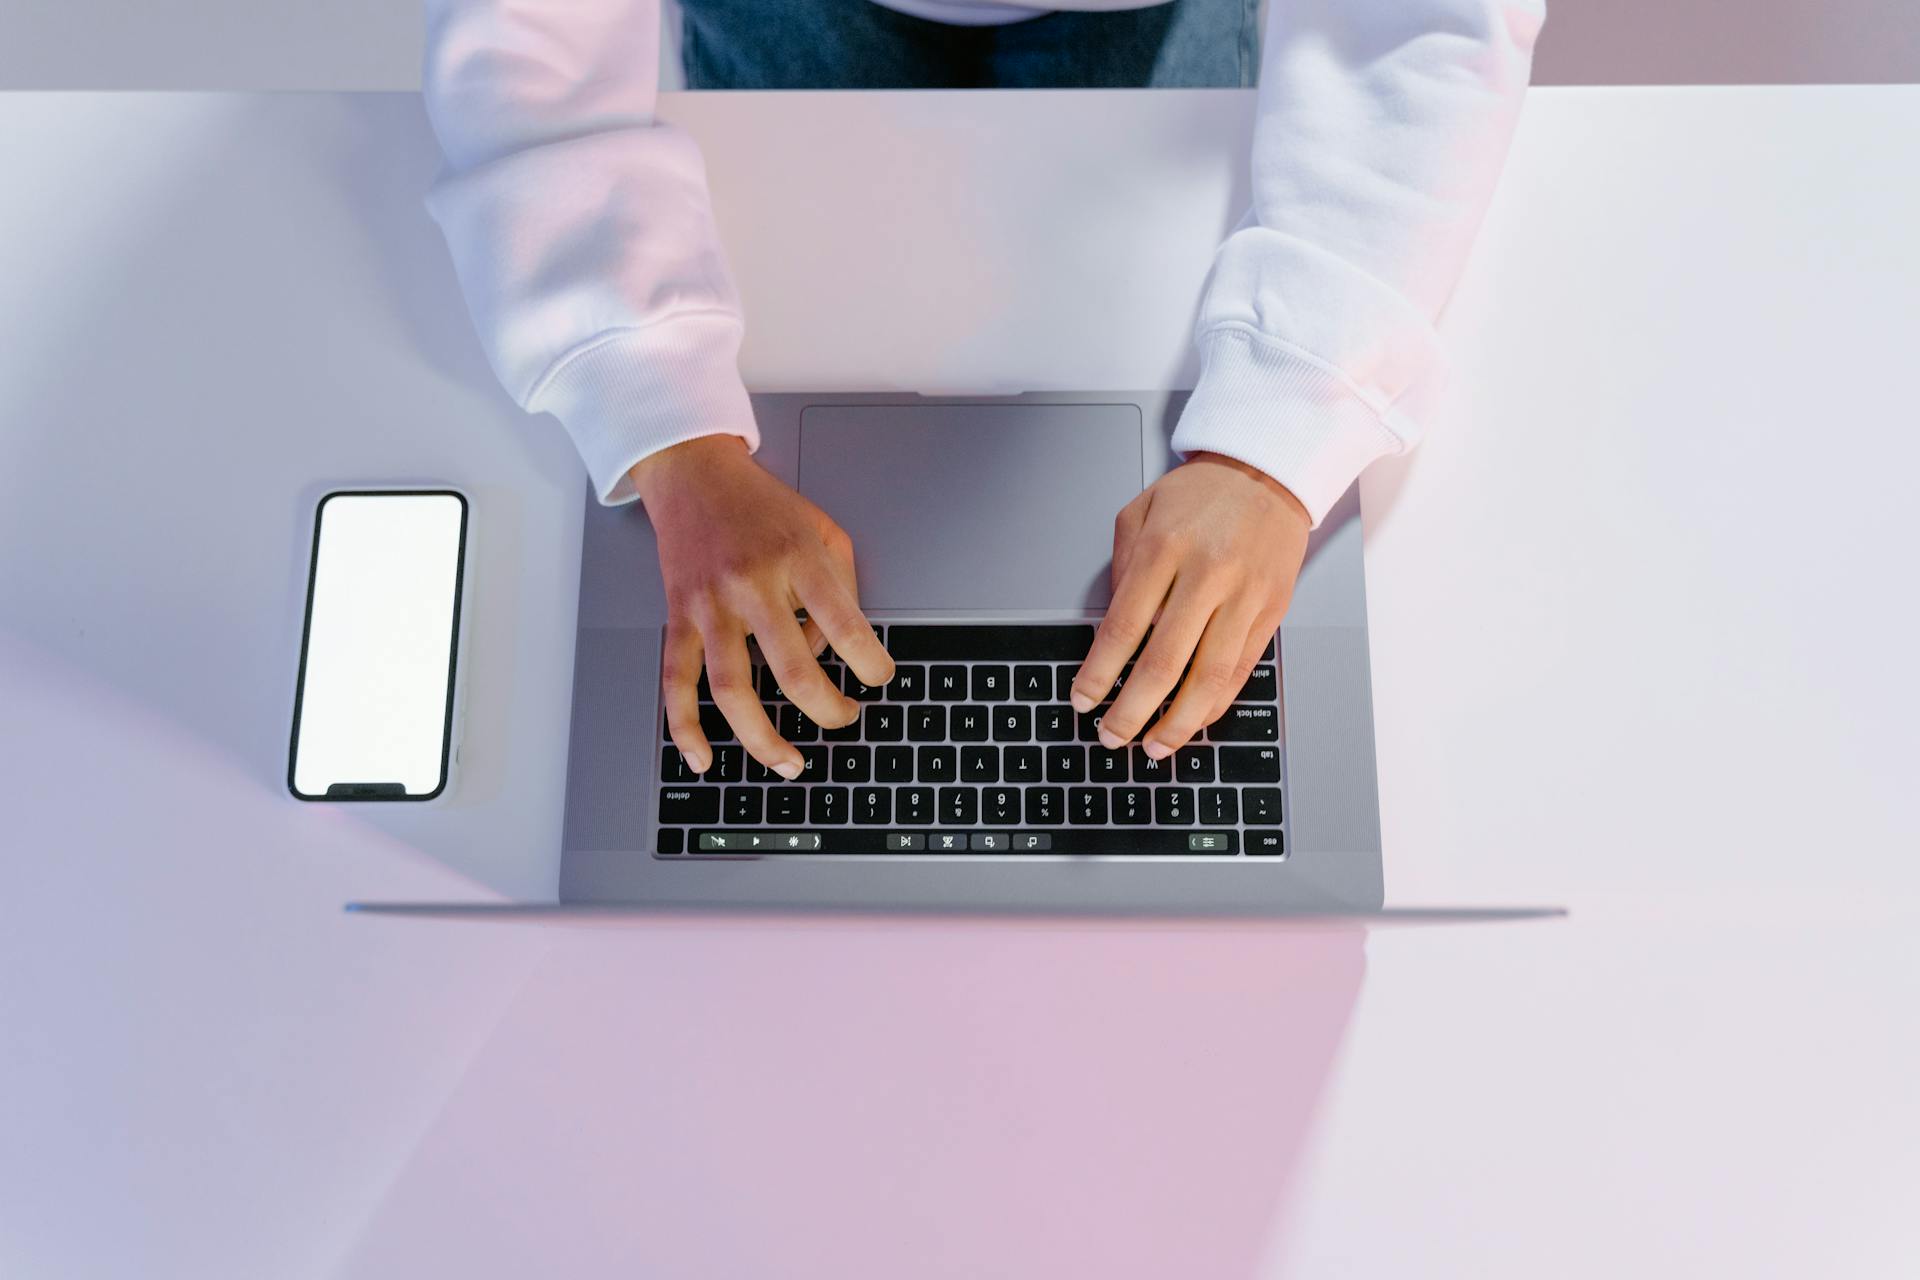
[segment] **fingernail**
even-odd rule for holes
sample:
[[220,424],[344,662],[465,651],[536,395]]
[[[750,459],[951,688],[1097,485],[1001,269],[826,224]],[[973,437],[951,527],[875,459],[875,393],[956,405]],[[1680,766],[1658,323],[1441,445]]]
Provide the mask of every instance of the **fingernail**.
[[1156,740],[1149,740],[1144,745],[1144,751],[1149,758],[1156,760],[1164,759],[1172,753],[1172,749],[1164,744]]
[[774,766],[774,772],[790,781],[796,780],[803,771],[803,763],[788,761]]
[[689,757],[688,763],[695,773],[704,773],[711,765],[711,757],[696,756]]
[[1099,739],[1104,748],[1115,750],[1123,745],[1123,741],[1119,736],[1109,729],[1102,727],[1099,731]]
[[1095,704],[1094,700],[1075,689],[1070,691],[1070,703],[1076,712],[1085,713],[1091,710]]

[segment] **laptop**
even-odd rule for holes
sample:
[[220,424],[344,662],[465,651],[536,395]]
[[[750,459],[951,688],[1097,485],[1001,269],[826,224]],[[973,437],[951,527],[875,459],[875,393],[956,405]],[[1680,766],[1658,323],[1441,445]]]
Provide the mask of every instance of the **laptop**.
[[1160,914],[1374,913],[1383,896],[1360,523],[1351,493],[1315,533],[1285,621],[1230,710],[1169,760],[1150,761],[1136,743],[1115,752],[1099,747],[1093,713],[1074,714],[1065,692],[1109,600],[1113,516],[1178,459],[1168,444],[1186,392],[1130,392],[970,397],[899,394],[759,394],[752,398],[763,441],[757,459],[836,519],[854,539],[861,602],[898,666],[890,685],[868,689],[828,651],[822,662],[862,710],[853,726],[822,731],[785,700],[765,667],[757,673],[769,714],[806,757],[806,772],[790,783],[749,758],[710,702],[701,707],[716,758],[705,776],[688,772],[666,733],[659,692],[665,602],[650,525],[638,505],[608,509],[587,495],[559,899],[562,906]]

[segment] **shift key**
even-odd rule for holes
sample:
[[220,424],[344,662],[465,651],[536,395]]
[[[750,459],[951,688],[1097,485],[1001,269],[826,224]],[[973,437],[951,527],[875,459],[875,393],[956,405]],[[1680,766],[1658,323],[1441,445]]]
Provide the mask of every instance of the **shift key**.
[[1214,742],[1269,742],[1278,740],[1277,707],[1272,705],[1232,704],[1224,715],[1207,729],[1208,739]]

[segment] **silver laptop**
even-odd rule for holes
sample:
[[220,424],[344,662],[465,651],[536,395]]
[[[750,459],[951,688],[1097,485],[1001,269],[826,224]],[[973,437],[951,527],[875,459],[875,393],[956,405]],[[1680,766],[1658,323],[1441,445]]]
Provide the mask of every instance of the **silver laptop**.
[[760,688],[776,722],[808,759],[798,782],[784,781],[748,757],[712,706],[702,705],[716,759],[704,777],[687,772],[666,735],[658,687],[665,605],[651,528],[639,507],[606,508],[587,496],[560,892],[562,905],[665,908],[762,908],[1165,913],[1373,913],[1383,901],[1360,522],[1351,494],[1316,531],[1284,625],[1231,710],[1169,761],[1150,761],[1135,743],[1114,753],[1099,747],[1091,714],[1075,715],[1064,694],[1108,601],[1113,516],[1176,460],[1168,444],[1186,392],[1117,392],[970,398],[885,394],[762,394],[753,398],[763,440],[758,459],[835,518],[854,538],[862,603],[898,666],[888,687],[866,688],[828,652],[827,669],[863,707],[854,726],[822,732],[785,702],[764,668]]

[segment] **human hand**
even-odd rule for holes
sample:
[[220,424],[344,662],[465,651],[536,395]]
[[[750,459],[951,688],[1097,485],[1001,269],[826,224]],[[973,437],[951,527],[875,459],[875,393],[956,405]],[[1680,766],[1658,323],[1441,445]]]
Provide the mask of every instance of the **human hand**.
[[1150,758],[1166,758],[1224,712],[1242,687],[1285,613],[1304,555],[1312,520],[1300,502],[1283,486],[1250,464],[1200,451],[1172,470],[1120,511],[1115,522],[1112,602],[1072,686],[1071,701],[1077,711],[1088,712],[1112,694],[1124,665],[1147,639],[1125,683],[1101,718],[1100,741],[1111,750],[1130,742],[1179,684],[1170,708],[1156,722],[1142,744]]
[[[759,700],[746,641],[752,634],[786,697],[817,723],[830,728],[848,724],[860,713],[858,704],[839,690],[816,659],[828,643],[865,684],[876,687],[891,681],[895,666],[858,606],[851,538],[823,512],[754,461],[740,437],[723,434],[694,438],[648,456],[628,471],[656,532],[668,608],[661,683],[669,733],[689,768],[702,773],[712,764],[711,748],[699,721],[697,687],[703,660],[713,701],[751,756],[784,778],[797,779],[804,765],[800,751],[778,733]],[[803,624],[795,615],[800,607],[809,615]]]

